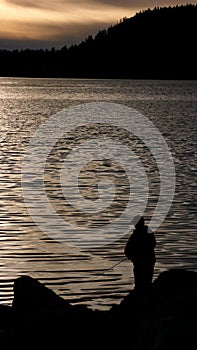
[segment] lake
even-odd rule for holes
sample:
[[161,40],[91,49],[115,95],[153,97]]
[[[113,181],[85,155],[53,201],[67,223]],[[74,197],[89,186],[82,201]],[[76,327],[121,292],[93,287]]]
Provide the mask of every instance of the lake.
[[[197,270],[197,238],[196,234],[197,220],[197,179],[196,175],[197,165],[197,102],[197,81],[101,80],[0,78],[0,108],[1,132],[0,136],[1,148],[0,152],[1,174],[0,190],[1,194],[0,207],[0,303],[11,304],[13,297],[13,282],[18,276],[29,275],[36,278],[73,304],[79,303],[95,309],[109,309],[112,305],[120,302],[133,286],[133,276],[131,263],[126,260],[111,269],[116,264],[124,258],[123,250],[130,233],[128,231],[118,239],[109,239],[109,243],[96,246],[92,244],[84,248],[70,240],[70,244],[63,244],[42,230],[34,221],[26,208],[21,181],[22,164],[29,141],[41,124],[47,121],[50,117],[64,109],[86,103],[100,102],[113,103],[133,108],[150,120],[165,138],[174,160],[176,175],[176,187],[173,201],[169,212],[161,226],[156,231],[157,246],[156,251],[157,259],[154,278],[162,271],[171,268],[184,268]],[[59,172],[64,158],[76,145],[80,145],[80,140],[87,140],[93,129],[86,127],[70,133],[68,138],[62,139],[50,153],[46,166],[45,182],[46,192],[54,209],[62,218],[78,225],[95,228],[103,225],[103,235],[108,221],[116,219],[123,210],[128,194],[128,180],[117,165],[87,160],[87,165],[81,175],[81,193],[85,199],[97,199],[98,189],[95,177],[98,173],[112,178],[116,174],[116,184],[120,188],[117,203],[103,214],[83,215],[65,202],[65,198],[59,185]],[[132,146],[134,151],[138,154],[147,173],[150,189],[148,201],[145,211],[145,218],[150,219],[157,202],[160,189],[158,168],[156,169],[154,160],[144,144],[124,131],[124,119],[118,134],[124,145]],[[103,131],[99,126],[93,134],[100,138]],[[107,137],[114,136],[114,127],[106,132]]]

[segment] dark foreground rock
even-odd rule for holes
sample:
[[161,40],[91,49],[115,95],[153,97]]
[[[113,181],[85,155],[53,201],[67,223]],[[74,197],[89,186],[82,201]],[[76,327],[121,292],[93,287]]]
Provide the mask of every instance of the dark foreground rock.
[[73,307],[65,300],[36,280],[28,276],[23,276],[15,280],[14,285],[14,297],[13,301],[12,306],[15,311],[23,312],[40,312],[52,310],[58,311],[64,309],[70,311]]
[[188,349],[197,349],[197,273],[192,271],[180,270],[170,270],[160,274],[158,278],[153,282],[151,290],[145,294],[137,295],[132,291],[116,308],[116,313],[122,313],[125,317],[130,315],[136,321],[134,326],[135,332],[134,340],[132,344],[133,349],[141,350]]
[[15,345],[26,349],[31,347],[42,348],[52,347],[56,349],[69,348],[91,348],[100,347],[109,348],[126,347],[133,350],[197,349],[197,272],[182,270],[170,270],[160,274],[158,278],[154,281],[150,290],[139,295],[133,290],[125,297],[119,305],[113,307],[108,311],[93,311],[83,306],[74,306],[34,279],[28,276],[24,276],[15,280],[14,287],[14,297],[12,307],[0,306],[0,345],[5,349]]

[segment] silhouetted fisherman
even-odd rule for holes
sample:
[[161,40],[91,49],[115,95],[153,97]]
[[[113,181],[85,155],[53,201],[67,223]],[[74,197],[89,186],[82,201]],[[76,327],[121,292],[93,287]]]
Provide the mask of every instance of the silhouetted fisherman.
[[149,231],[147,226],[144,224],[145,222],[143,217],[138,216],[135,220],[135,228],[126,245],[124,252],[127,258],[132,261],[133,265],[134,278],[135,284],[135,291],[138,292],[148,288],[151,286],[154,271],[154,267],[156,259],[154,249],[156,245],[156,240],[153,232]]

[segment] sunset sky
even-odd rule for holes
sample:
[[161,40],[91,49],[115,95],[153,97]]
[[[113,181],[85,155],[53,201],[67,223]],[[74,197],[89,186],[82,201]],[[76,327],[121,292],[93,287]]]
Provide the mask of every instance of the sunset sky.
[[15,48],[51,48],[52,46],[59,48],[66,44],[68,46],[73,43],[77,43],[86,37],[90,34],[94,35],[98,30],[106,28],[111,24],[115,24],[123,17],[130,17],[140,10],[157,6],[179,5],[189,3],[197,4],[197,1],[168,1],[162,0],[158,1],[150,0],[0,0],[0,48],[12,49]]

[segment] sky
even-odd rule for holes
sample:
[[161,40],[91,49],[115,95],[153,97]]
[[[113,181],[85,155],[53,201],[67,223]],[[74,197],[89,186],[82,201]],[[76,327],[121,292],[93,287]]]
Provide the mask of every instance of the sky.
[[44,48],[50,48],[54,47],[57,49],[65,45],[69,46],[74,43],[78,43],[89,35],[95,35],[100,29],[106,29],[111,25],[118,23],[121,18],[126,17],[131,17],[137,12],[141,10],[158,6],[171,6],[189,3],[197,4],[197,1],[184,1],[162,0],[158,1],[150,0],[0,0],[0,49]]

